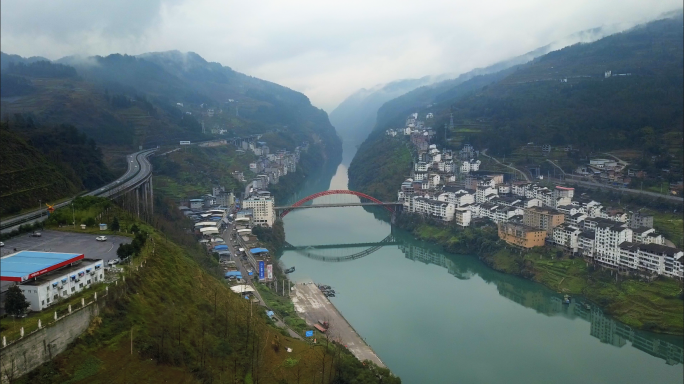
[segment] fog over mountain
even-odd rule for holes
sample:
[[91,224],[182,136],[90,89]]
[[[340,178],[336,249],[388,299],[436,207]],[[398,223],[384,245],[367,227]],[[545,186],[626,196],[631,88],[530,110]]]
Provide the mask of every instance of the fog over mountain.
[[[493,64],[483,68],[476,68],[461,74],[448,73],[436,76],[425,76],[418,79],[404,79],[376,85],[368,89],[363,88],[355,92],[348,97],[330,113],[330,120],[344,141],[359,142],[364,140],[376,124],[378,111],[385,103],[411,92],[415,93],[414,97],[406,101],[409,107],[413,101],[431,102],[434,96],[468,80],[474,77],[493,73],[525,63],[550,52],[578,43],[589,43],[618,32],[624,30],[628,24],[622,23],[593,28],[575,33],[526,53]],[[402,103],[404,100],[398,100],[394,103]]]
[[359,89],[400,79],[419,79],[425,76],[448,73],[456,75],[513,57],[559,40],[575,32],[603,25],[623,25],[627,27],[650,20],[663,13],[682,6],[679,0],[646,1],[638,0],[575,1],[562,3],[534,0],[523,3],[497,0],[475,2],[426,0],[421,2],[358,1],[324,2],[310,0],[249,2],[206,0],[103,1],[74,1],[4,0],[0,6],[0,41],[3,51],[27,57],[40,55],[54,60],[71,55],[107,55],[113,52],[132,55],[171,50],[196,52],[210,62],[218,62],[240,72],[277,83],[306,94],[314,105],[330,111],[349,95]]

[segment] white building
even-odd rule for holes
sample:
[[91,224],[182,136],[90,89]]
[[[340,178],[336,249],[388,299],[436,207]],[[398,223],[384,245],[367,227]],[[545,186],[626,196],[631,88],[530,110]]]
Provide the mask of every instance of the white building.
[[19,284],[19,286],[30,305],[29,309],[32,311],[40,311],[70,296],[90,287],[94,284],[103,281],[104,277],[103,261],[100,259],[84,259],[71,265],[37,277]]
[[276,219],[274,204],[274,199],[267,192],[261,191],[256,195],[251,196],[243,201],[242,204],[243,209],[252,209],[253,213],[253,222],[259,225],[271,227]]
[[558,245],[562,246],[571,250],[571,252],[576,253],[579,251],[579,238],[581,231],[578,227],[571,225],[565,224],[561,224],[553,229],[553,242]]
[[471,212],[468,208],[464,207],[460,207],[455,209],[454,214],[454,222],[455,224],[460,226],[465,227],[469,226],[471,221]]
[[625,242],[632,242],[633,238],[633,233],[632,229],[628,228],[624,225],[617,223],[607,223],[602,221],[597,224],[595,232],[594,259],[598,262],[613,267],[619,267],[620,249],[619,245]]
[[413,212],[431,216],[438,218],[444,221],[452,221],[454,217],[455,207],[454,203],[449,203],[433,199],[423,197],[413,196],[411,210]]
[[684,252],[678,249],[657,244],[639,244],[628,242],[620,244],[620,267],[639,271],[654,275],[663,275],[680,279],[684,279],[683,258]]

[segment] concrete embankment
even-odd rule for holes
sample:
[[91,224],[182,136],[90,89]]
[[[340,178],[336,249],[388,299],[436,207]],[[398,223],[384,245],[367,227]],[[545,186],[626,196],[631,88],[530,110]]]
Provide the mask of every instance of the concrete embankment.
[[380,359],[370,347],[364,341],[329,300],[312,281],[305,281],[303,282],[297,282],[292,293],[292,298],[295,308],[298,313],[308,324],[312,326],[320,320],[328,322],[329,327],[326,333],[329,338],[347,347],[351,353],[361,361],[369,360],[381,367],[386,367]]

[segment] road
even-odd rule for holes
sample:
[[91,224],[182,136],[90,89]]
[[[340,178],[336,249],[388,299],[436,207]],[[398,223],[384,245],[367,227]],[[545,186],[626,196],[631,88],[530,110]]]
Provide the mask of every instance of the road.
[[[247,248],[241,243],[241,239],[236,245],[231,235],[235,233],[233,230],[232,224],[229,224],[220,236],[224,239],[225,244],[227,244],[232,256],[232,260],[235,261],[237,267],[248,285],[255,289],[254,294],[259,301],[260,306],[270,310],[264,299],[261,296],[254,286],[253,276],[249,276],[247,269],[251,268],[256,275],[257,270],[253,260],[251,261],[252,265],[247,261],[242,259],[239,254],[238,248]],[[291,337],[303,340],[302,336],[295,332],[288,326],[276,315],[274,315],[274,321],[278,327],[286,329]]]
[[556,163],[549,159],[546,159],[546,161],[550,163],[560,170],[564,176],[565,175],[566,175],[565,171],[559,166]]
[[308,324],[312,326],[320,320],[329,322],[327,335],[330,339],[334,340],[347,347],[351,353],[361,361],[369,360],[381,367],[386,367],[380,359],[351,326],[336,308],[314,283],[310,281],[295,283],[295,296],[293,299],[296,311],[303,317]]
[[[667,195],[653,192],[633,189],[621,187],[616,187],[600,183],[584,181],[577,180],[577,179],[568,177],[562,180],[554,180],[566,184],[573,184],[573,183],[590,187],[594,187],[602,189],[609,189],[626,193],[635,194],[639,194],[648,196],[656,198],[661,198],[668,201],[678,202],[680,203],[684,202],[684,198],[676,196]],[[553,179],[549,181],[554,181]]]
[[492,159],[499,164],[516,171],[523,175],[526,181],[526,182],[530,182],[530,180],[528,176],[523,172],[516,168],[512,167],[512,166],[501,163],[500,161],[493,157],[486,154],[487,149],[486,149],[482,151],[481,154]]
[[[149,163],[148,156],[157,149],[138,151],[127,156],[127,171],[120,177],[116,180],[96,190],[86,193],[87,196],[93,196],[112,197],[136,185],[148,177],[151,172],[153,166]],[[47,219],[47,208],[42,208],[21,215],[3,219],[0,225],[1,232],[4,233],[10,232],[22,224],[31,224],[35,222],[40,222]],[[69,205],[73,199],[70,199],[54,206],[55,209]]]

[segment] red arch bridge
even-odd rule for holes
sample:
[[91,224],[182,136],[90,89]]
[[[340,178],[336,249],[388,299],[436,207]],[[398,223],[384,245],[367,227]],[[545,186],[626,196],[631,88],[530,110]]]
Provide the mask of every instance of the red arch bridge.
[[[373,197],[363,193],[349,190],[328,190],[313,194],[304,198],[289,206],[277,206],[273,209],[280,213],[280,217],[282,218],[294,209],[315,208],[350,207],[351,206],[381,206],[393,214],[403,204],[400,202],[383,202]],[[346,199],[332,198],[341,196],[342,195],[352,195],[358,197],[360,201],[341,201]],[[325,197],[330,196],[331,198],[311,204],[305,204],[319,198]]]

